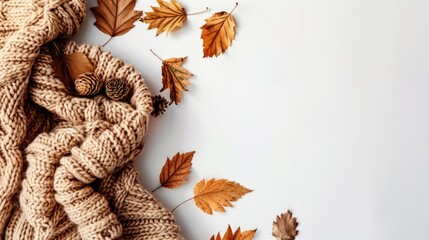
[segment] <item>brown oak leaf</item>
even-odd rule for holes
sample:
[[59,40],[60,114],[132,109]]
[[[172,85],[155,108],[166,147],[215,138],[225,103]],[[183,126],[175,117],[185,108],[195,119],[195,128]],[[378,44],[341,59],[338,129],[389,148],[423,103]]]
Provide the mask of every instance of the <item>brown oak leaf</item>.
[[108,35],[112,37],[119,36],[124,34],[131,30],[134,26],[134,22],[141,18],[142,14],[142,11],[134,11],[136,0],[97,0],[99,6],[90,8],[96,18],[96,22],[94,24],[99,30]]
[[74,80],[81,74],[94,71],[94,67],[86,55],[80,52],[76,52],[71,54],[65,55],[59,54],[55,56],[52,63],[54,71],[59,78],[64,84],[69,91],[73,93],[75,92],[74,87]]
[[202,31],[201,37],[203,40],[203,47],[204,57],[209,57],[218,56],[226,51],[231,44],[235,36],[235,21],[232,15],[232,13],[238,5],[237,3],[233,10],[229,13],[224,11],[213,14],[210,18],[206,19],[206,24],[201,27]]
[[203,179],[195,185],[194,190],[194,200],[197,206],[203,211],[208,214],[213,214],[213,211],[221,212],[225,211],[224,207],[232,207],[231,202],[235,202],[244,195],[252,191],[235,182],[224,179],[218,179],[220,180],[212,179],[207,181]]
[[148,30],[149,29],[157,28],[157,32],[156,36],[160,35],[161,33],[166,32],[167,34],[177,28],[180,28],[187,19],[187,14],[184,8],[180,3],[175,0],[171,0],[170,2],[163,1],[161,0],[157,0],[159,7],[155,7],[151,6],[153,12],[145,12],[146,16],[139,21],[141,21],[149,24]]
[[272,235],[277,239],[275,240],[294,240],[297,235],[299,231],[296,229],[298,225],[298,221],[297,223],[295,216],[294,218],[292,214],[289,210],[285,213],[281,214],[281,215],[276,217],[276,221],[274,222],[273,223]]
[[186,182],[192,166],[192,162],[195,151],[184,153],[183,154],[177,153],[171,160],[168,158],[160,174],[160,182],[162,187],[169,188],[176,188]]
[[253,230],[250,230],[242,232],[241,231],[240,227],[233,233],[232,229],[231,228],[229,224],[226,232],[222,238],[220,232],[215,236],[215,235],[212,236],[210,240],[249,240],[253,239],[253,238],[256,233],[257,229]]

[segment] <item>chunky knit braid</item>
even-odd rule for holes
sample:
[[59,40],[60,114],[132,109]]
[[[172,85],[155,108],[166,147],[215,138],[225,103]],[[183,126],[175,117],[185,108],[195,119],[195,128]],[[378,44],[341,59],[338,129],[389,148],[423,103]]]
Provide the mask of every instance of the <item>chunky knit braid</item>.
[[[0,0],[0,201],[0,239],[128,239],[183,240],[171,214],[138,182],[138,174],[130,161],[143,150],[143,137],[147,130],[150,114],[152,110],[150,94],[140,74],[131,66],[96,47],[69,42],[61,49],[66,54],[77,52],[84,53],[95,66],[94,73],[104,80],[114,77],[123,79],[129,85],[132,92],[130,98],[123,102],[114,101],[101,95],[90,98],[72,96],[62,82],[54,73],[49,47],[41,45],[60,36],[68,36],[77,30],[84,16],[84,5],[82,0]],[[22,185],[18,202],[12,199]],[[23,168],[26,174],[21,178]]]
[[83,19],[85,10],[83,1],[79,0],[69,1],[62,0],[16,1],[9,1],[1,0],[0,8],[2,21],[0,21],[0,44],[1,48],[0,53],[0,157],[0,237],[12,207],[11,197],[17,192],[23,161],[23,157],[19,147],[23,141],[26,131],[26,120],[23,108],[23,101],[29,78],[31,67],[39,51],[42,44],[60,36],[70,36],[78,27]]
[[[82,52],[87,55],[90,61],[96,64],[95,73],[103,79],[118,77],[125,80],[133,90],[132,95],[128,102],[117,102],[100,95],[91,99],[75,97],[68,94],[67,89],[53,72],[49,50],[45,47],[34,63],[28,90],[28,100],[50,111],[59,119],[52,131],[38,135],[26,149],[25,153],[28,166],[25,177],[22,182],[22,191],[20,195],[20,205],[14,212],[6,232],[5,239],[117,239],[121,237],[128,239],[182,239],[172,215],[155,200],[151,194],[142,188],[137,179],[137,173],[129,162],[143,149],[143,137],[147,130],[150,113],[152,109],[150,95],[141,75],[130,66],[102,51],[100,47],[92,47],[69,42],[64,49],[64,53]],[[98,179],[102,179],[99,187],[96,186]]]

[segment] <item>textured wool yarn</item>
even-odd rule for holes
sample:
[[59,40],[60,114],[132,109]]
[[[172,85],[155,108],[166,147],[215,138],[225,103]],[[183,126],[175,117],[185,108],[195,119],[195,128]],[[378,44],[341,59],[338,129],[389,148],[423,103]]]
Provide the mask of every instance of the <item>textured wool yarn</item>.
[[54,74],[49,46],[44,43],[71,36],[78,29],[84,17],[85,7],[83,0],[0,0],[0,229],[0,239],[158,239],[175,240],[183,239],[171,213],[166,209],[139,183],[138,174],[131,160],[143,150],[143,137],[147,131],[151,110],[151,96],[141,76],[134,68],[97,47],[67,42],[61,50],[66,54],[77,52],[84,53],[95,66],[95,73],[103,79],[121,78],[130,86],[130,97],[125,101],[114,101],[100,94],[90,98],[72,96],[59,78]]

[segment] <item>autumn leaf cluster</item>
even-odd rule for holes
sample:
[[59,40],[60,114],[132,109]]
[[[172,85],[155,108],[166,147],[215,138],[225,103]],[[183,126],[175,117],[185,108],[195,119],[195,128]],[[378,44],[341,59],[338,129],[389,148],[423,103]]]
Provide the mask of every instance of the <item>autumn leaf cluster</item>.
[[[195,205],[204,212],[211,215],[215,212],[224,212],[226,207],[232,207],[231,203],[236,201],[252,190],[246,188],[238,183],[224,179],[215,179],[213,178],[208,180],[204,179],[200,180],[194,187],[194,195],[189,200],[194,200]],[[171,158],[167,158],[166,162],[162,168],[159,178],[160,186],[153,190],[152,193],[161,188],[177,188],[183,185],[188,179],[189,174],[191,173],[192,163],[194,157],[195,151],[184,153],[178,153]],[[241,240],[252,239],[257,230],[241,232],[239,227],[233,234],[230,226],[222,239],[218,233],[217,237],[213,236],[212,239],[229,240]],[[186,200],[173,209],[173,213],[180,206],[188,201]]]
[[[194,194],[192,198],[198,208],[199,208],[204,212],[211,215],[214,211],[219,212],[224,212],[226,207],[232,207],[231,203],[236,201],[246,194],[252,191],[235,182],[224,179],[213,179],[215,178],[209,180],[203,179],[198,182],[194,187]],[[153,191],[155,191],[162,187],[171,189],[181,187],[188,179],[188,177],[191,172],[192,162],[195,152],[196,151],[184,153],[178,153],[170,159],[168,157],[162,169],[159,178],[160,186]]]
[[[157,0],[159,6],[151,6],[152,12],[135,11],[136,0],[97,0],[98,6],[90,8],[96,19],[94,25],[101,31],[111,37],[103,46],[109,42],[114,37],[123,35],[130,31],[134,27],[137,20],[149,24],[148,29],[157,29],[156,37],[164,32],[167,34],[182,27],[188,16],[206,12],[193,13],[189,14],[179,2],[175,0],[165,1],[161,0]],[[201,37],[203,41],[203,57],[209,57],[218,56],[223,53],[228,49],[235,37],[235,22],[232,13],[235,8],[229,12],[222,11],[214,14],[205,20],[206,22],[201,28],[202,32]],[[170,58],[162,61],[162,82],[163,86],[161,92],[167,89],[170,91],[170,103],[180,104],[182,97],[182,92],[187,90],[189,83],[189,78],[193,76],[189,71],[183,68],[182,64],[186,61],[187,57],[181,57],[179,58]],[[152,114],[157,117],[160,114]],[[164,111],[158,111],[162,114]]]
[[[164,32],[167,34],[177,29],[182,27],[188,16],[198,14],[198,13],[188,14],[182,4],[175,0],[165,1],[161,0],[157,0],[159,7],[151,6],[153,12],[145,12],[143,17],[143,12],[134,10],[136,2],[136,0],[98,0],[98,6],[91,9],[96,19],[95,26],[104,33],[112,37],[123,35],[129,31],[135,26],[134,24],[137,20],[149,24],[148,29],[157,29],[156,37]],[[204,57],[210,57],[217,56],[225,52],[231,44],[235,36],[235,21],[232,15],[234,9],[229,12],[222,11],[216,13],[206,19],[206,23],[201,27],[202,31],[201,38],[203,39]]]
[[[212,179],[207,180],[203,179],[195,184],[193,197],[189,199],[194,201],[195,205],[204,212],[211,215],[215,212],[224,212],[226,207],[232,207],[231,203],[236,201],[248,193],[253,192],[238,183],[224,179]],[[161,188],[168,188],[172,189],[177,188],[186,183],[190,174],[195,151],[183,153],[176,153],[171,159],[168,157],[160,173],[159,179],[160,185],[151,192],[154,192]],[[272,235],[278,240],[294,240],[298,232],[297,228],[298,224],[295,217],[293,217],[291,211],[287,212],[276,217],[276,221],[273,222],[273,226]],[[223,237],[220,232],[217,235],[213,235],[210,240],[251,240],[255,235],[257,230],[248,230],[242,232],[240,227],[233,231],[229,225]],[[185,200],[172,210],[174,211],[189,200]]]

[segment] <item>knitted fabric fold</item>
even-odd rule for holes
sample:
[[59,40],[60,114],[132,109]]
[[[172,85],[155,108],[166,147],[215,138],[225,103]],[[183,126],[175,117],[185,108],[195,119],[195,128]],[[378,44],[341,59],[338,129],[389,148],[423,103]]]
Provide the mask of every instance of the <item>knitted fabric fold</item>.
[[0,0],[0,7],[0,81],[0,206],[0,232],[2,232],[12,207],[12,198],[18,189],[23,161],[23,155],[19,147],[26,134],[26,120],[23,108],[24,104],[24,98],[27,88],[31,68],[43,44],[60,36],[68,37],[77,30],[84,16],[85,8],[82,0],[69,1],[49,0],[30,1],[26,0]]
[[138,181],[138,174],[131,161],[143,148],[143,137],[146,133],[151,110],[151,96],[140,74],[131,66],[96,47],[68,42],[62,50],[66,54],[77,52],[85,54],[95,67],[94,73],[104,80],[116,77],[126,81],[132,92],[129,100],[122,102],[111,100],[101,94],[91,98],[73,96],[54,72],[49,47],[44,44],[57,38],[67,38],[77,30],[84,17],[85,8],[83,0],[0,0],[0,213],[0,238],[5,239],[164,239],[176,240],[183,239],[171,213],[162,206]]

